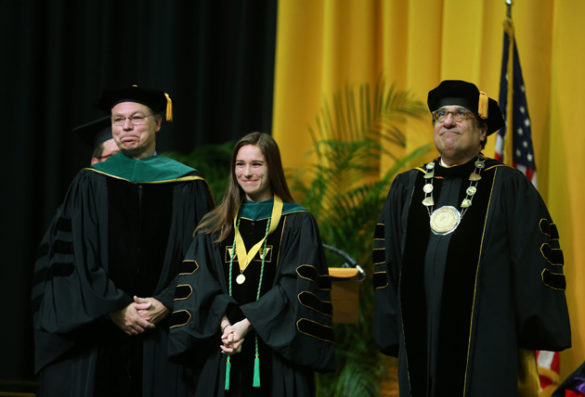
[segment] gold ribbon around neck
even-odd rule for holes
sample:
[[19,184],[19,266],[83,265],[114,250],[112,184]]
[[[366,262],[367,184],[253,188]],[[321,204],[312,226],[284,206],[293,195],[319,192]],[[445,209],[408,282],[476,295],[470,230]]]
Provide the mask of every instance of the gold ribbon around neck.
[[[278,196],[274,195],[274,200],[270,222],[270,227],[268,233],[247,252],[242,236],[237,225],[237,222],[239,208],[234,218],[234,225],[236,245],[236,253],[240,270],[242,273],[251,262],[270,233],[272,233],[278,226],[282,214],[283,204],[282,200]],[[267,253],[263,253],[264,256]]]

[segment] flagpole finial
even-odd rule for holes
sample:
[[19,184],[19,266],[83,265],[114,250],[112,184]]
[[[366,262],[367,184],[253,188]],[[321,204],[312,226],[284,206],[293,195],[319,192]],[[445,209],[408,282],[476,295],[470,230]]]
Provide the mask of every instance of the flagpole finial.
[[510,18],[511,18],[511,9],[513,2],[513,0],[506,0],[507,12],[507,17]]

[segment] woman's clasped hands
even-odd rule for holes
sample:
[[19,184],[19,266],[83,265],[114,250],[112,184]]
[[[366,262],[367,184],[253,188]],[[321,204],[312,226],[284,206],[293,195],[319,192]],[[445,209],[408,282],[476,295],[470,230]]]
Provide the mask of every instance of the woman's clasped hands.
[[251,327],[251,323],[246,318],[233,324],[232,325],[225,315],[221,323],[221,328],[222,332],[221,339],[222,344],[220,346],[222,354],[234,355],[241,352],[244,339]]

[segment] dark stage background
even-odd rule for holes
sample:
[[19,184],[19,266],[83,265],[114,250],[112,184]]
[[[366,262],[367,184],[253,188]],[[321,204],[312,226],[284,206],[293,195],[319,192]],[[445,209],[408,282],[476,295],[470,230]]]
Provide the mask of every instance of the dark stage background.
[[102,115],[94,106],[103,88],[135,83],[141,86],[164,89],[174,100],[175,123],[166,124],[158,135],[158,151],[173,150],[188,153],[197,145],[224,142],[255,130],[271,132],[277,0],[205,0],[165,1],[161,0],[115,1],[90,0],[60,1],[0,0],[1,57],[3,129],[1,214],[0,319],[0,381],[4,383],[34,379],[32,357],[33,353],[29,304],[30,281],[38,244],[49,221],[77,170],[88,163],[91,151],[71,132],[72,128]]

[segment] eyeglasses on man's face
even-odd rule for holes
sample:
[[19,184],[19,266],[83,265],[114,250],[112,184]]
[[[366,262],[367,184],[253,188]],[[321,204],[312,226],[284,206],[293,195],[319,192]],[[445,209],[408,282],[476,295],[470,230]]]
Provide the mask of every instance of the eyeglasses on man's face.
[[133,125],[146,125],[148,117],[153,116],[152,114],[146,115],[141,113],[137,113],[128,117],[121,115],[116,115],[112,116],[112,124],[115,126],[124,126],[127,120]]
[[453,110],[448,110],[441,108],[432,112],[433,121],[436,122],[443,123],[447,118],[449,113],[456,122],[460,122],[468,119],[473,117],[473,113],[465,108],[459,107]]

